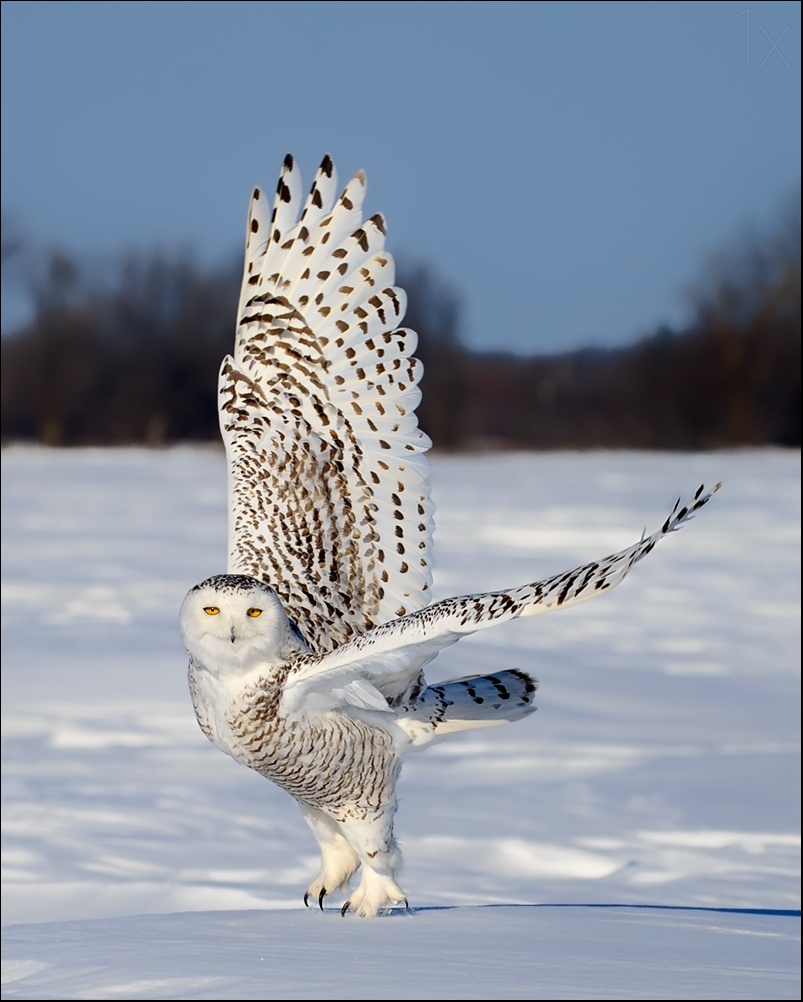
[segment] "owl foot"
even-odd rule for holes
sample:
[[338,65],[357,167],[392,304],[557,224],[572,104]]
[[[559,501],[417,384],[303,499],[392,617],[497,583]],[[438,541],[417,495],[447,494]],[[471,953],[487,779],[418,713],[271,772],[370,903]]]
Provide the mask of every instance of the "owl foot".
[[321,827],[312,827],[319,839],[322,833],[327,836],[327,841],[321,841],[321,869],[304,894],[304,903],[308,908],[311,902],[317,901],[319,908],[324,911],[324,898],[337,891],[348,892],[348,882],[353,873],[360,867],[359,858],[340,834],[334,834]]
[[341,909],[341,916],[351,913],[361,917],[374,917],[382,910],[401,905],[408,909],[409,903],[405,894],[389,876],[380,874],[363,867],[363,876],[360,885],[354,891]]

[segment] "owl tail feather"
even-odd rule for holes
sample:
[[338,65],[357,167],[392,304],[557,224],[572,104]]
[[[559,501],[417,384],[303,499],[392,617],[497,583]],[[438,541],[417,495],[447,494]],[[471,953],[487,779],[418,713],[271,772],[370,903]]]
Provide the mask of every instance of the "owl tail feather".
[[419,747],[452,733],[464,730],[497,725],[518,720],[535,711],[533,701],[538,685],[537,681],[524,672],[513,669],[490,675],[467,677],[424,688],[416,700],[407,706],[405,714],[398,721],[412,739],[413,746]]

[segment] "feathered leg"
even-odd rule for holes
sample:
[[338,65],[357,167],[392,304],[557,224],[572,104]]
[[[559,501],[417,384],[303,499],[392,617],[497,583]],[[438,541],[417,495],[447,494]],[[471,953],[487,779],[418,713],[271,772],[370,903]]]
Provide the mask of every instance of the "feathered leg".
[[349,912],[366,917],[373,917],[382,909],[401,904],[408,908],[407,897],[395,880],[401,865],[401,853],[393,836],[393,818],[396,806],[395,802],[377,814],[363,819],[349,819],[341,823],[341,829],[358,856],[361,864],[361,881],[341,910],[343,915]]
[[316,900],[322,911],[325,897],[338,890],[347,891],[348,880],[360,865],[360,860],[341,831],[337,822],[323,812],[306,805],[300,805],[303,814],[319,845],[321,854],[321,868],[319,873],[310,885],[304,896],[304,904],[309,906],[310,900]]

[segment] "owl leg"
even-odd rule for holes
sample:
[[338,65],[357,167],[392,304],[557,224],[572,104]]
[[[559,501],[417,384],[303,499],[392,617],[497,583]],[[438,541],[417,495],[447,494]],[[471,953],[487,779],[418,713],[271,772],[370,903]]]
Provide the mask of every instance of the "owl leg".
[[337,822],[327,815],[309,806],[301,805],[302,812],[319,845],[321,854],[321,868],[319,873],[310,885],[304,896],[304,905],[309,905],[310,899],[316,900],[322,911],[325,897],[335,891],[340,890],[347,891],[347,881],[360,865],[360,860],[340,830]]
[[348,912],[367,917],[375,916],[381,909],[401,904],[408,907],[406,895],[396,882],[396,877],[401,865],[401,853],[392,834],[394,810],[386,808],[382,814],[362,820],[352,819],[341,822],[341,829],[358,856],[361,864],[361,881],[341,910],[343,916]]

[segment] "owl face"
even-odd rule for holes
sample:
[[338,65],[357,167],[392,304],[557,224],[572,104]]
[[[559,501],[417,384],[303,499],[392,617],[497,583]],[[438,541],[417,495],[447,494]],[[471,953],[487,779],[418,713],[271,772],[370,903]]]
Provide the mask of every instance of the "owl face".
[[278,663],[287,657],[288,639],[292,637],[290,623],[274,590],[255,579],[241,575],[219,575],[208,579],[191,589],[182,605],[179,618],[181,635],[188,652],[195,661],[219,674],[240,673],[258,665]]

